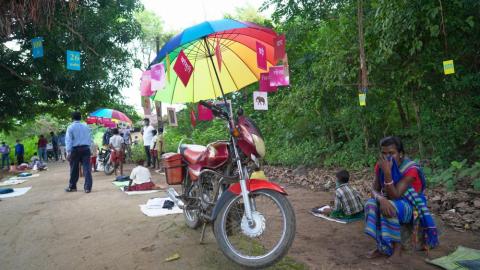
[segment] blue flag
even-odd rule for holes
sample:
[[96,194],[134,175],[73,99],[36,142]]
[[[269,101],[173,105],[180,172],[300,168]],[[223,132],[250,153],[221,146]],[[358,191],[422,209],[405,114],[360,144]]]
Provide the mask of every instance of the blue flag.
[[31,40],[32,44],[32,54],[33,58],[38,58],[43,57],[44,53],[43,52],[43,37],[36,37]]
[[81,69],[80,62],[80,52],[78,51],[73,51],[67,50],[67,69],[72,70],[77,70],[77,71]]

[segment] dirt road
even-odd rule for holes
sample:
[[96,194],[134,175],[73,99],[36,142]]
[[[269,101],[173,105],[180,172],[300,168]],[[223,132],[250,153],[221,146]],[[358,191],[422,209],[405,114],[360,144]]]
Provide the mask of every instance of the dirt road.
[[[93,190],[91,194],[80,193],[83,182],[82,178],[79,183],[79,192],[67,193],[63,191],[67,184],[68,167],[66,163],[51,163],[47,172],[42,172],[41,176],[14,187],[33,186],[25,196],[1,200],[0,205],[0,268],[4,270],[15,269],[211,269],[240,269],[227,260],[218,249],[210,228],[204,245],[197,244],[201,232],[188,229],[183,225],[183,215],[172,215],[163,217],[151,218],[142,214],[138,205],[143,204],[150,198],[159,196],[164,197],[164,193],[129,196],[115,188],[111,183],[114,177],[108,177],[101,173],[95,173]],[[289,258],[274,268],[281,269],[436,269],[424,263],[425,253],[416,253],[401,266],[385,265],[385,259],[370,260],[364,259],[363,255],[373,247],[373,242],[362,233],[363,226],[362,222],[346,225],[323,221],[308,214],[307,210],[316,205],[327,203],[331,200],[331,194],[320,192],[313,192],[300,188],[287,186],[289,197],[296,211],[297,223],[297,232],[295,241],[289,253]],[[446,228],[441,239],[441,247],[430,252],[430,257],[438,257],[446,254],[461,244],[468,247],[480,248],[480,235],[471,233],[459,233]],[[165,263],[165,259],[177,252],[181,259]],[[156,181],[163,181],[157,173]]]

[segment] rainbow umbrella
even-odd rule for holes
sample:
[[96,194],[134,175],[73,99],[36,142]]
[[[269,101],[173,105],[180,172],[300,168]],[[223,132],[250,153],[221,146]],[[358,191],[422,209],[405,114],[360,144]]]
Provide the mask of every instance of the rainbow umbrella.
[[119,111],[112,109],[102,108],[90,113],[90,115],[89,116],[93,118],[104,119],[109,119],[114,122],[126,122],[131,124],[132,122],[125,114]]
[[[197,101],[216,98],[225,94],[239,90],[248,85],[258,81],[262,72],[268,72],[257,67],[257,58],[256,47],[258,42],[265,46],[267,59],[267,69],[271,66],[276,64],[274,57],[274,44],[277,34],[273,30],[248,22],[241,22],[229,19],[213,21],[207,21],[186,29],[174,37],[163,46],[150,66],[163,62],[166,68],[170,61],[170,78],[165,88],[158,91],[153,99],[171,104]],[[187,86],[183,85],[173,69],[175,61],[182,49],[194,68]],[[216,42],[219,42],[222,59],[221,69],[220,70],[215,55]]]

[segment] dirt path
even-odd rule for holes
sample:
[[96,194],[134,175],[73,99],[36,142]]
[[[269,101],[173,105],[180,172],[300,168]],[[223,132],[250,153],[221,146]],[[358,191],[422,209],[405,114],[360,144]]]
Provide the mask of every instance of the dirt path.
[[[1,269],[203,269],[240,269],[225,258],[218,249],[210,229],[207,232],[205,245],[198,245],[200,233],[186,228],[183,223],[183,215],[173,215],[156,218],[150,218],[143,215],[137,205],[145,203],[149,198],[166,195],[162,193],[132,196],[128,196],[117,189],[110,183],[113,177],[108,177],[101,173],[95,173],[93,191],[89,195],[82,192],[68,193],[63,191],[67,184],[68,165],[62,163],[51,163],[49,172],[41,172],[41,176],[14,187],[33,186],[25,196],[7,199],[0,202],[0,261]],[[288,269],[385,269],[384,260],[380,259],[372,261],[367,260],[362,257],[373,245],[372,241],[362,234],[363,225],[360,221],[355,224],[345,225],[327,222],[314,217],[306,212],[313,206],[326,203],[331,199],[331,194],[320,192],[313,192],[300,188],[287,186],[291,201],[296,211],[297,223],[297,235],[289,256],[305,265],[288,260],[274,268]],[[480,235],[471,233],[460,233],[447,229],[441,238],[442,244],[440,248],[431,252],[429,256],[436,257],[446,254],[460,244],[474,248],[480,248]],[[419,252],[397,269],[434,269],[423,262],[425,255]],[[163,261],[174,253],[180,254],[181,259],[170,262]],[[78,188],[84,184],[81,178]],[[158,182],[161,176],[155,175]],[[387,269],[395,269],[390,265]]]

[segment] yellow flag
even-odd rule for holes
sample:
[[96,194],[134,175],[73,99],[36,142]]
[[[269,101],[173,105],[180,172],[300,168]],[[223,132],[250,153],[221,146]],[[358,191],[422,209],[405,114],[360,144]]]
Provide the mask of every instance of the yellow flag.
[[166,55],[166,60],[167,78],[168,82],[170,82],[170,61],[169,54]]
[[453,60],[446,60],[448,61],[443,61],[444,73],[446,75],[455,73]]
[[360,106],[366,106],[366,94],[364,93],[360,93],[359,96],[359,100]]

